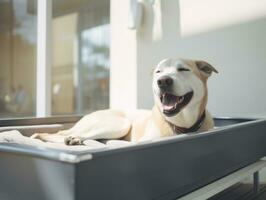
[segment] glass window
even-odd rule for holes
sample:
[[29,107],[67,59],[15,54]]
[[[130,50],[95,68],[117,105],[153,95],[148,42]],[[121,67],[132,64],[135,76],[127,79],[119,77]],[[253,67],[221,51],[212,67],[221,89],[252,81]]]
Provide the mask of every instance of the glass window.
[[5,117],[22,117],[35,115],[35,79],[36,53],[37,31],[36,0],[0,0],[0,118]]
[[109,107],[109,69],[110,63],[109,59],[110,39],[110,0],[99,0],[95,1],[87,0],[80,1],[70,0],[53,1],[53,53],[52,76],[52,115],[71,114],[79,114],[88,113],[92,111]]

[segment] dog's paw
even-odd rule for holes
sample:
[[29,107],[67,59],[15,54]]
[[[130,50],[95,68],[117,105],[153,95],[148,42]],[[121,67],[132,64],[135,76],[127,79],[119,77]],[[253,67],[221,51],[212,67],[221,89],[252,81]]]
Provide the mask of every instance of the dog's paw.
[[66,145],[82,145],[83,144],[81,138],[73,136],[70,136],[66,137],[64,141]]

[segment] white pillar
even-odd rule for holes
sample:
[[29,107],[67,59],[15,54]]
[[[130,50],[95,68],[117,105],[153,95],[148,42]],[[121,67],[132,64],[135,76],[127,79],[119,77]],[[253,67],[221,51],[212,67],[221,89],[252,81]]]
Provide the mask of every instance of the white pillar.
[[137,41],[136,39],[137,35],[136,30],[132,30],[128,28],[128,14],[129,0],[111,0],[111,47],[110,58],[111,62],[110,79],[110,108],[129,109],[133,109],[137,108],[137,59],[136,55],[137,45],[136,47]]
[[36,117],[45,117],[51,115],[51,75],[52,53],[52,0],[39,0],[37,8],[37,39],[38,37],[37,46],[37,68],[36,73],[37,71],[36,78],[37,83],[36,90]]

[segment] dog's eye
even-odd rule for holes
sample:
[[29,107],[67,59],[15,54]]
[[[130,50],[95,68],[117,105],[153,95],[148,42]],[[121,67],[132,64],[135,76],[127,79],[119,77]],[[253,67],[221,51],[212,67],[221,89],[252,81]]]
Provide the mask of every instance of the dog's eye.
[[179,72],[184,71],[191,71],[189,69],[185,68],[178,68],[178,71],[181,71]]
[[160,73],[162,71],[158,70],[156,71],[154,72],[156,73]]

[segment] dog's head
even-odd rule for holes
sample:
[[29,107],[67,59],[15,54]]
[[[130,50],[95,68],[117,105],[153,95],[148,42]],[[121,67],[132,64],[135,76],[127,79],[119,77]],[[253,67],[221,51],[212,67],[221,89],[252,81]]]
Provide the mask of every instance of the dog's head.
[[214,72],[218,71],[208,63],[203,61],[198,61],[183,59],[164,59],[158,64],[153,73],[153,91],[156,105],[158,106],[161,112],[165,117],[169,121],[174,123],[176,120],[175,118],[181,115],[187,115],[194,112],[195,117],[192,121],[197,119],[201,106],[204,110],[207,102],[207,89],[206,84],[208,77]]

